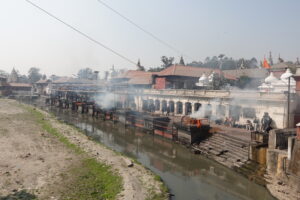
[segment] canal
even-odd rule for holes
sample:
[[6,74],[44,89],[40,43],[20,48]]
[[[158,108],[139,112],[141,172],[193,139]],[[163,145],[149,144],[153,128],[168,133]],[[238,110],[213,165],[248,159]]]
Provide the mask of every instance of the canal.
[[49,110],[61,120],[67,123],[75,126],[82,130],[89,136],[108,147],[135,159],[161,177],[173,195],[171,199],[178,200],[229,200],[242,199],[269,200],[274,199],[265,188],[254,183],[234,171],[219,164],[214,161],[202,156],[192,154],[186,147],[153,135],[147,134],[139,130],[132,128],[125,128],[123,124],[110,122],[110,121],[105,122],[99,119],[92,118],[90,115],[77,113],[70,110],[52,108]]

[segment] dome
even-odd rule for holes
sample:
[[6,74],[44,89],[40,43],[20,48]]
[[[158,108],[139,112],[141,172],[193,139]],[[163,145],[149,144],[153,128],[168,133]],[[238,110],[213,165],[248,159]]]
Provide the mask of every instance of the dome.
[[200,78],[199,77],[199,81],[200,82],[196,83],[196,85],[201,87],[208,86],[208,79],[205,73],[204,72]]
[[213,82],[213,81],[215,78],[215,72],[213,72],[209,75],[208,80],[209,78],[209,82]]
[[208,79],[205,73],[204,72],[200,78],[199,77],[199,82],[206,82]]
[[272,71],[269,76],[265,79],[265,83],[274,83],[278,81],[278,80],[274,75]]
[[281,75],[280,79],[283,80],[287,80],[288,78],[293,76],[293,74],[289,68],[287,68],[286,72]]

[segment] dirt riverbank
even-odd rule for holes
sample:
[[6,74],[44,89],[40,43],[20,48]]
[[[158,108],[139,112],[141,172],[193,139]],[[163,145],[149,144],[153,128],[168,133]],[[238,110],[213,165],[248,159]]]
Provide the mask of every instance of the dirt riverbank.
[[[166,199],[166,192],[162,183],[153,173],[135,162],[133,167],[128,167],[128,159],[91,140],[79,131],[72,127],[57,121],[54,117],[45,112],[37,110],[27,106],[21,105],[17,101],[1,99],[0,105],[0,199],[7,199],[10,197],[27,197],[27,199],[65,199],[69,197],[68,193],[74,191],[78,192],[86,190],[86,185],[92,183],[89,188],[97,188],[89,192],[93,194],[98,192],[102,194],[103,199],[120,199],[124,200],[137,199]],[[94,175],[101,174],[102,183],[93,179]],[[91,195],[89,199],[93,199]]]

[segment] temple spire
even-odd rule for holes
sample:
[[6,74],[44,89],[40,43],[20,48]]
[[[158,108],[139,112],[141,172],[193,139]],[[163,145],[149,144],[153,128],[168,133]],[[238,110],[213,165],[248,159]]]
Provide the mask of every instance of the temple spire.
[[296,60],[296,65],[300,65],[299,58],[298,56]]
[[138,59],[137,66],[137,70],[140,71],[145,71],[145,68],[141,65],[140,60],[141,59]]
[[278,63],[281,63],[285,61],[281,58],[280,54],[279,53],[278,59]]
[[185,63],[183,57],[181,56],[179,64],[181,65],[185,65]]
[[271,66],[275,63],[273,63],[272,52],[270,50],[269,54],[269,58],[268,61],[269,59],[269,63]]

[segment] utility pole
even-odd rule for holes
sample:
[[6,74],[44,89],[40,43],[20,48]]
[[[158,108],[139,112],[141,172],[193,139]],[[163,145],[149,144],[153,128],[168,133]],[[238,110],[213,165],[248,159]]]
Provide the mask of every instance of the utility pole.
[[290,81],[291,77],[288,77],[288,98],[287,113],[287,128],[291,127],[289,126],[290,124]]

